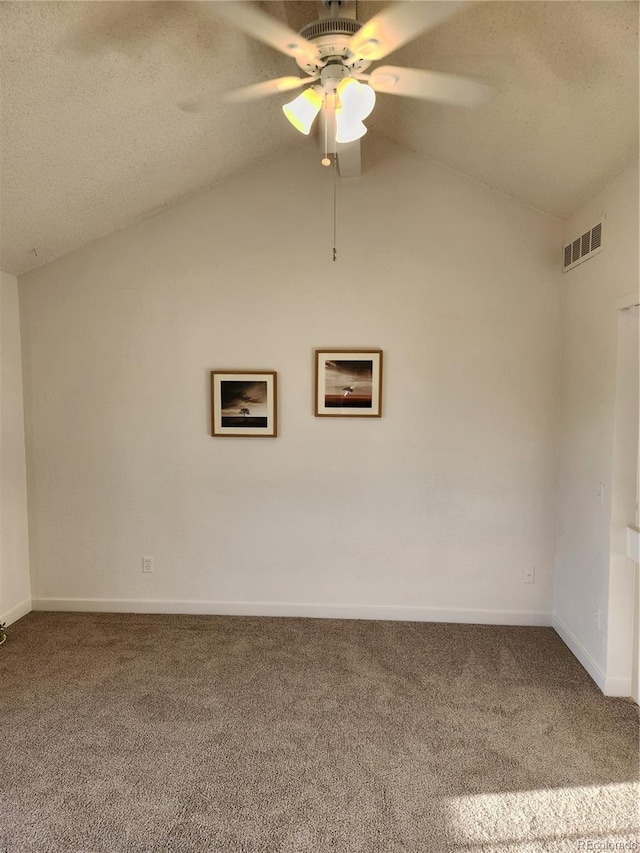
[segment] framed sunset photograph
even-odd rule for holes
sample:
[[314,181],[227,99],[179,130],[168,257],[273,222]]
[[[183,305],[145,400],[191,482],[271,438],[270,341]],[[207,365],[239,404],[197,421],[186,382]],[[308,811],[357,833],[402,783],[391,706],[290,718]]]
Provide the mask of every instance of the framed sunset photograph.
[[277,437],[277,374],[273,371],[211,371],[212,436],[222,436],[245,437]]
[[382,417],[382,350],[357,350],[317,349],[315,353],[315,417]]

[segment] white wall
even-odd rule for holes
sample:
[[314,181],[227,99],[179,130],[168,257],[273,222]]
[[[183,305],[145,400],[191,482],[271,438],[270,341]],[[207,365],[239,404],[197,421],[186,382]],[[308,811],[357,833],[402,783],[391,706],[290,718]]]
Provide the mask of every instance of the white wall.
[[631,688],[628,694],[640,703],[640,586],[638,575],[638,561],[631,559],[628,537],[629,529],[637,526],[640,395],[640,308],[637,306],[618,311],[616,386],[611,527],[611,552],[609,594],[609,627],[606,659],[623,672],[631,670]]
[[[565,240],[579,235],[606,214],[605,250],[562,276],[562,390],[557,509],[554,611],[554,625],[606,693],[629,695],[631,642],[629,624],[632,596],[629,592],[629,562],[618,559],[620,543],[616,534],[617,518],[612,518],[613,505],[617,338],[621,297],[638,292],[638,166],[631,167],[566,223]],[[595,607],[602,613],[600,629],[596,624]],[[605,487],[602,502],[598,495],[598,483]]]
[[19,310],[17,278],[0,271],[0,529],[0,621],[10,624],[31,610],[31,594],[28,551],[25,450]]
[[[332,175],[320,167],[313,144],[24,276],[20,281],[28,440],[31,552],[35,606],[164,611],[288,613],[538,623],[550,622],[559,352],[558,262],[560,223],[382,140],[366,138],[364,177],[338,187],[338,262],[332,263]],[[385,354],[384,416],[379,420],[314,419],[312,412],[313,348],[381,347]],[[279,371],[281,436],[276,439],[222,439],[209,436],[209,371],[213,368],[273,369]],[[142,555],[155,556],[155,574],[141,574]],[[523,569],[535,565],[536,584],[522,584]]]

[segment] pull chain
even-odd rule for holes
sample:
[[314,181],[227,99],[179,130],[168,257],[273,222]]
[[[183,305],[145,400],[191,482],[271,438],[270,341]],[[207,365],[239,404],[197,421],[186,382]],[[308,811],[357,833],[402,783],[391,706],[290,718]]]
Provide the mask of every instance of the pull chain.
[[[337,249],[336,245],[337,239],[337,226],[336,222],[337,218],[337,153],[334,153],[333,158],[334,173],[333,178],[333,240],[332,259],[334,263],[337,259]],[[324,133],[324,156],[321,162],[323,166],[331,166],[331,160],[328,155],[328,126],[329,122],[328,115],[329,113],[327,99],[325,98],[324,108],[325,110]]]
[[336,247],[337,239],[337,152],[334,156],[334,175],[333,198],[333,252],[332,259],[335,263],[337,259],[337,245]]

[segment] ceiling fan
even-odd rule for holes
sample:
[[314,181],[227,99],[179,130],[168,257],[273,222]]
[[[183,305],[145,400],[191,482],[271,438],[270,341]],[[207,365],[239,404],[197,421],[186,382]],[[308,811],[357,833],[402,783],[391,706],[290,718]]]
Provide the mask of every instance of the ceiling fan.
[[[321,140],[324,144],[324,164],[329,165],[328,153],[339,154],[341,176],[359,175],[359,143],[357,147],[357,158],[353,158],[354,145],[367,131],[364,121],[374,108],[376,92],[398,95],[466,107],[474,107],[486,102],[494,90],[485,84],[457,76],[426,70],[386,65],[365,73],[369,67],[417,36],[450,18],[472,3],[458,0],[412,0],[391,4],[363,25],[353,17],[340,16],[341,0],[323,0],[330,15],[305,25],[298,34],[287,25],[246,0],[209,3],[213,12],[245,33],[292,57],[306,76],[287,76],[268,80],[240,88],[226,94],[225,101],[242,102],[301,88],[303,92],[283,107],[284,114],[300,132],[308,135],[317,115],[321,115]],[[340,158],[349,148],[352,156]]]

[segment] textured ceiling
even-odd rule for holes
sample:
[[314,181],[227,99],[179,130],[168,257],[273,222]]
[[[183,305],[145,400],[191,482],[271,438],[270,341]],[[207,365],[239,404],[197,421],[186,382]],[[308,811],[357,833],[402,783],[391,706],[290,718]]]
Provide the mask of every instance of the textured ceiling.
[[[298,71],[292,60],[218,22],[203,2],[6,2],[0,2],[1,63],[0,68],[0,269],[19,274],[149,215],[167,205],[300,145],[314,145],[286,122],[279,109],[287,95],[248,104],[224,105],[218,96],[227,89]],[[553,215],[564,218],[638,155],[638,2],[552,2],[479,2],[382,62],[467,75],[494,84],[498,93],[488,105],[472,112],[381,94],[368,127],[378,133]],[[296,29],[319,16],[317,2],[269,2],[262,5]],[[384,3],[358,2],[358,18],[363,21],[375,14]]]

